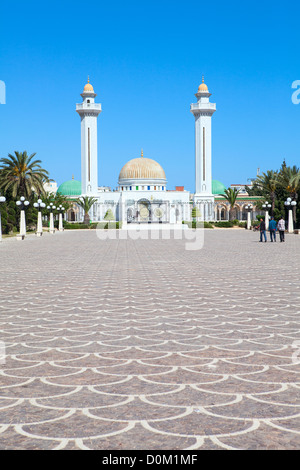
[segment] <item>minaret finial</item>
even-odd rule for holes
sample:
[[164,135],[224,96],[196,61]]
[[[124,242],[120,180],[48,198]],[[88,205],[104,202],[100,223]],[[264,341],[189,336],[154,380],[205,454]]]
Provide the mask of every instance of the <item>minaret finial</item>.
[[202,75],[202,83],[204,83],[204,75]]
[[143,149],[141,149],[141,157],[143,157]]
[[72,180],[74,180],[74,174],[72,174]]
[[88,84],[89,82],[89,75],[88,77]]

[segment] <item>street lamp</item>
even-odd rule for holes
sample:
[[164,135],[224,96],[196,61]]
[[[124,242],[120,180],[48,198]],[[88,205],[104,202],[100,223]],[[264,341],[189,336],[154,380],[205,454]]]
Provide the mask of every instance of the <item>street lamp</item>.
[[53,234],[55,233],[54,224],[53,212],[56,208],[56,206],[52,203],[50,203],[47,207],[48,210],[50,210],[50,224],[49,231],[52,235]]
[[253,206],[250,204],[249,204],[245,206],[245,210],[247,211],[247,230],[249,230],[251,226],[251,213],[253,209]]
[[59,231],[63,231],[64,230],[63,225],[63,212],[65,212],[65,208],[61,205],[59,205],[57,209],[59,212]]
[[41,209],[45,208],[46,206],[46,204],[41,201],[43,200],[39,199],[34,203],[34,207],[38,209],[38,215],[37,228],[36,235],[38,236],[42,236],[43,232],[42,225],[42,216]]
[[[1,210],[0,212],[0,243],[2,240],[2,230],[1,215]],[[6,200],[7,199],[3,196],[0,196],[0,203],[4,203]]]
[[26,235],[26,228],[25,211],[25,207],[26,209],[29,204],[29,201],[25,200],[25,196],[21,196],[19,201],[16,201],[16,204],[20,210],[20,233],[18,237],[17,235],[17,239],[19,239],[24,240],[24,239]]
[[292,200],[289,196],[285,202],[284,204],[288,211],[288,233],[292,233],[294,232],[293,213],[293,209],[296,205],[297,204],[296,201],[292,201]]
[[269,211],[271,207],[271,203],[270,205],[268,202],[267,200],[262,206],[262,207],[265,211],[265,222],[266,230],[268,230],[269,226],[269,214],[268,210]]

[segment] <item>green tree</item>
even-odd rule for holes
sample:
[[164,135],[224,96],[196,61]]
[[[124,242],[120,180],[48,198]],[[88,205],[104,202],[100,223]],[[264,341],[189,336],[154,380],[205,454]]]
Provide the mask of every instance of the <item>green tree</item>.
[[266,199],[270,199],[271,203],[271,214],[274,215],[276,195],[276,190],[278,186],[279,182],[279,175],[278,171],[268,170],[266,173],[262,173],[262,175],[258,175],[255,181],[256,187],[261,190],[261,195],[265,197]]
[[[300,190],[300,170],[295,164],[292,168],[283,164],[280,171],[279,178],[279,185],[283,188],[290,198],[298,203],[299,196]],[[295,223],[296,221],[296,212],[297,208],[295,205],[293,208],[293,217]]]
[[238,189],[229,187],[228,189],[225,189],[223,194],[220,194],[218,195],[224,197],[227,201],[229,203],[230,207],[229,215],[230,221],[234,220],[234,209],[239,191]]
[[200,211],[198,207],[194,206],[192,209],[192,217],[194,221],[197,221],[197,218],[201,216],[201,215]]
[[84,224],[89,224],[90,220],[89,214],[89,210],[91,209],[93,205],[97,200],[98,199],[91,197],[85,196],[77,199],[76,202],[84,211]]
[[34,153],[28,156],[26,151],[20,152],[15,151],[15,155],[9,154],[7,158],[0,158],[0,187],[5,193],[8,189],[12,189],[12,197],[20,196],[24,196],[29,199],[33,191],[40,195],[45,194],[43,184],[47,181],[49,181],[49,173],[40,166],[41,160],[33,160],[36,154]]
[[258,186],[256,181],[253,181],[253,183],[251,187],[246,185],[245,187],[246,191],[247,192],[249,196],[263,196],[263,193],[260,187]]
[[47,208],[51,202],[57,209],[57,207],[61,205],[64,207],[66,213],[70,208],[71,208],[73,204],[71,200],[67,199],[66,196],[63,195],[59,193],[46,193],[46,195],[45,196],[41,198],[46,205],[46,207],[43,211],[43,215],[49,215],[49,211]]
[[114,215],[111,209],[108,209],[106,212],[105,217],[104,215],[104,220],[107,220],[108,222],[110,221],[114,221],[115,219]]
[[1,192],[1,195],[3,195],[7,198],[5,203],[0,204],[0,208],[2,215],[2,225],[3,233],[7,234],[13,231],[17,231],[17,227],[19,224],[20,211],[17,208],[15,201],[12,197],[11,189],[5,192]]

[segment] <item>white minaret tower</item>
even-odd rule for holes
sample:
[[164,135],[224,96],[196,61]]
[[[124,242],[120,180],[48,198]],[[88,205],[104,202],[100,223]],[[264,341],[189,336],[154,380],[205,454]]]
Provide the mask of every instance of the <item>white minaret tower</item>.
[[202,84],[199,86],[198,91],[195,95],[197,98],[197,103],[191,105],[190,110],[193,114],[195,118],[195,189],[194,202],[200,210],[200,219],[207,221],[214,219],[214,197],[212,193],[211,149],[211,118],[216,109],[216,104],[210,103],[209,98],[211,95],[208,90],[208,88],[204,82],[204,78],[202,78]]
[[85,86],[82,94],[83,102],[79,104],[76,104],[76,110],[81,118],[81,180],[82,194],[91,194],[96,195],[98,191],[98,181],[97,148],[97,118],[101,111],[101,104],[95,103],[96,93],[95,95],[93,87],[89,82],[89,77],[88,82]]

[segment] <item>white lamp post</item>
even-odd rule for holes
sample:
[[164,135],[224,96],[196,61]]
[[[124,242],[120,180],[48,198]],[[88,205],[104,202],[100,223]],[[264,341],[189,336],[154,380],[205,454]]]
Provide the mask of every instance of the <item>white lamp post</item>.
[[288,211],[288,233],[292,233],[294,232],[293,213],[293,207],[295,207],[297,203],[295,202],[297,201],[292,201],[292,200],[289,196],[285,202],[284,204]]
[[265,211],[265,222],[266,230],[268,230],[269,226],[269,214],[268,210],[269,211],[271,207],[271,203],[270,205],[268,202],[267,200],[262,206],[262,207]]
[[[1,215],[1,210],[0,212],[0,243],[2,240],[2,230]],[[6,200],[7,199],[3,196],[0,196],[0,203],[4,203]]]
[[59,212],[59,231],[64,231],[63,224],[63,213],[65,210],[63,206],[61,205],[59,205],[57,209]]
[[47,209],[50,210],[50,223],[49,232],[52,234],[56,233],[55,232],[54,223],[53,212],[56,208],[56,206],[52,203],[50,203],[48,207],[47,205]]
[[26,235],[26,225],[25,212],[25,208],[29,205],[29,201],[25,200],[25,196],[21,196],[19,201],[16,202],[16,204],[20,210],[20,232],[18,237],[17,235],[17,239],[20,240],[24,240],[24,239]]
[[36,235],[38,236],[42,236],[43,232],[42,225],[42,216],[41,209],[46,207],[46,204],[42,202],[41,198],[40,200],[39,198],[37,202],[33,204],[35,208],[38,208],[38,215],[37,228]]
[[251,204],[249,204],[245,206],[245,208],[247,212],[247,229],[249,230],[251,226],[251,214],[253,207]]

